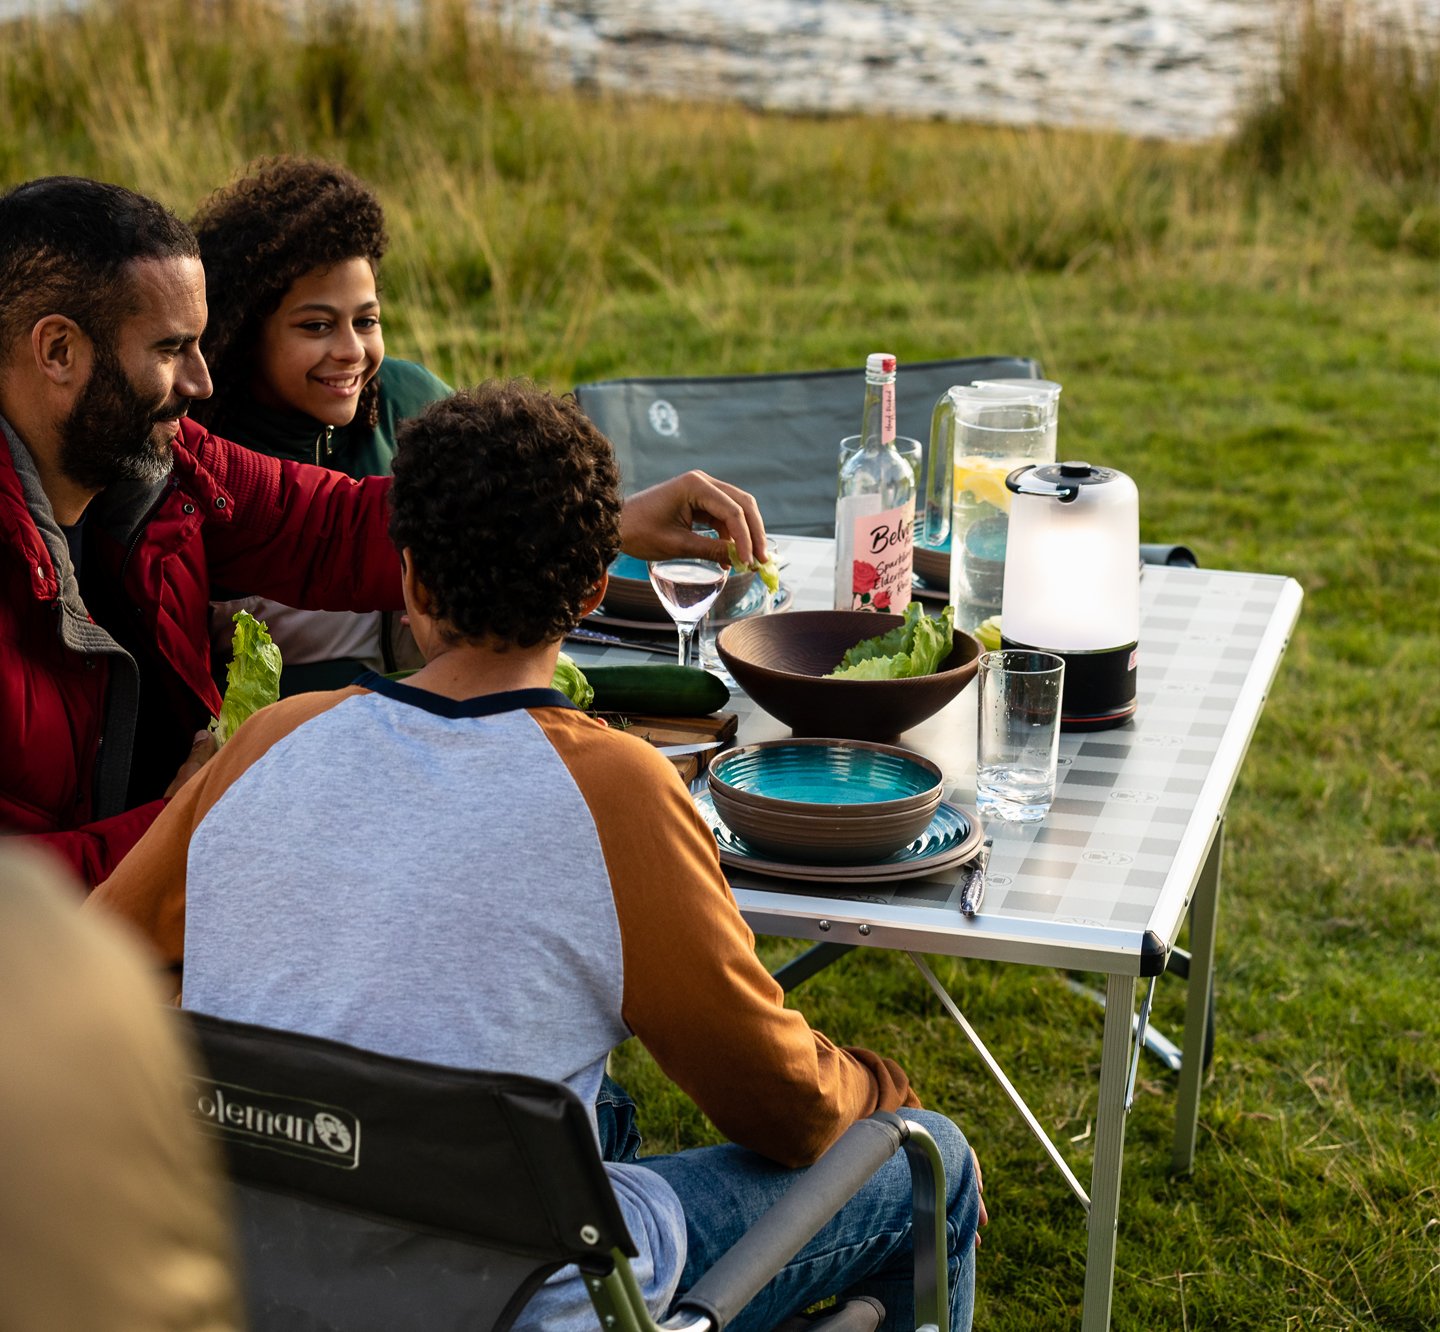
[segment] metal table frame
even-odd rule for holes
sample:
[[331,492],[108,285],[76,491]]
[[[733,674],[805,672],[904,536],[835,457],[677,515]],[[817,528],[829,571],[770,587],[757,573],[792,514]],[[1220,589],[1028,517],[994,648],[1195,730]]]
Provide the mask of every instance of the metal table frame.
[[[1117,731],[1062,735],[1060,782],[1052,812],[1040,825],[987,825],[994,840],[986,900],[977,916],[961,916],[944,876],[851,894],[726,868],[742,913],[758,934],[809,940],[825,947],[793,963],[784,983],[797,983],[837,953],[857,946],[905,952],[969,1040],[1088,1213],[1088,1244],[1082,1326],[1085,1332],[1108,1329],[1111,1310],[1125,1125],[1155,980],[1164,972],[1188,912],[1191,934],[1172,1165],[1183,1172],[1193,1164],[1213,972],[1226,806],[1301,606],[1301,589],[1289,578],[1154,566],[1143,571],[1139,710],[1134,721]],[[1103,973],[1106,986],[1094,1156],[1088,1193],[926,961],[925,953]],[[946,774],[948,799],[973,808],[974,686],[900,742],[939,761]],[[780,537],[787,562],[782,574],[797,609],[828,609],[834,544],[828,540]],[[789,729],[737,693],[740,743],[786,736]],[[1135,1011],[1137,982],[1149,981],[1139,1017]],[[624,659],[586,648],[584,661]]]

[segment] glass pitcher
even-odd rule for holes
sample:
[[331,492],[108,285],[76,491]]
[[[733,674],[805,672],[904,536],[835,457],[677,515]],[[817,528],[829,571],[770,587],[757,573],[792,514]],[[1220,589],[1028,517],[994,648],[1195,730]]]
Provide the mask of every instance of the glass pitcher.
[[922,539],[930,551],[949,554],[949,600],[956,608],[956,625],[968,632],[1001,609],[1006,541],[1011,497],[1004,484],[1008,473],[1027,464],[1056,461],[1059,385],[1052,381],[1026,380],[1009,382],[994,381],[950,388],[938,401],[932,415]]

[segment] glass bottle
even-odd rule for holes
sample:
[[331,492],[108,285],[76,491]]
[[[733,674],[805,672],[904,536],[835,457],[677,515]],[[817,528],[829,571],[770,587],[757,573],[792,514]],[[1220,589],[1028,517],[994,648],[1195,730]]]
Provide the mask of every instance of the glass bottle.
[[896,358],[889,353],[873,353],[867,357],[864,408],[858,448],[844,457],[839,470],[836,515],[836,569],[834,605],[836,609],[902,613],[910,601],[916,483],[913,469],[895,448],[896,426],[895,396]]

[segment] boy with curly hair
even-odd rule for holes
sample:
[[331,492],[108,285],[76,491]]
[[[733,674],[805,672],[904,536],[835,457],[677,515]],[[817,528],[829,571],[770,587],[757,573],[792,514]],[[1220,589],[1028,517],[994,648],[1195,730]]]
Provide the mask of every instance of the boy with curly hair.
[[[612,448],[573,402],[513,381],[487,385],[434,405],[403,427],[392,495],[391,536],[401,551],[406,605],[426,666],[401,684],[370,674],[346,689],[285,699],[248,720],[91,900],[129,916],[183,972],[186,1007],[434,1063],[515,1071],[564,1081],[593,1106],[611,1049],[633,1034],[732,1142],[606,1165],[639,1255],[633,1268],[659,1317],[856,1117],[918,1104],[902,1069],[868,1050],[839,1048],[790,1009],[761,963],[721,871],[714,841],[673,767],[642,740],[607,728],[548,687],[564,633],[599,602],[619,540],[620,497]],[[896,1157],[730,1326],[767,1329],[827,1294],[880,1292],[895,1326],[912,1326],[909,1169]],[[942,1116],[914,1109],[946,1156],[953,1328],[969,1327],[975,1231],[981,1216],[974,1161],[958,1129]],[[584,1282],[572,1268],[551,1278],[526,1308],[518,1326],[563,1329],[594,1326]],[[267,830],[263,863],[257,866],[253,829]]]

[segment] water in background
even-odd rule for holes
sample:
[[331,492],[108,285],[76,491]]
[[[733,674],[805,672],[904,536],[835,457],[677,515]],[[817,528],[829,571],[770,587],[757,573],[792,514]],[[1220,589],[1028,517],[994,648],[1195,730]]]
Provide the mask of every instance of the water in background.
[[[802,0],[518,0],[508,7],[547,50],[558,76],[573,83],[664,96],[738,101],[760,108],[813,112],[860,111],[1003,123],[1090,126],[1179,140],[1228,132],[1245,100],[1273,65],[1278,22],[1298,8],[1297,0]],[[1440,27],[1440,0],[1362,0],[1373,12],[1405,23]]]

